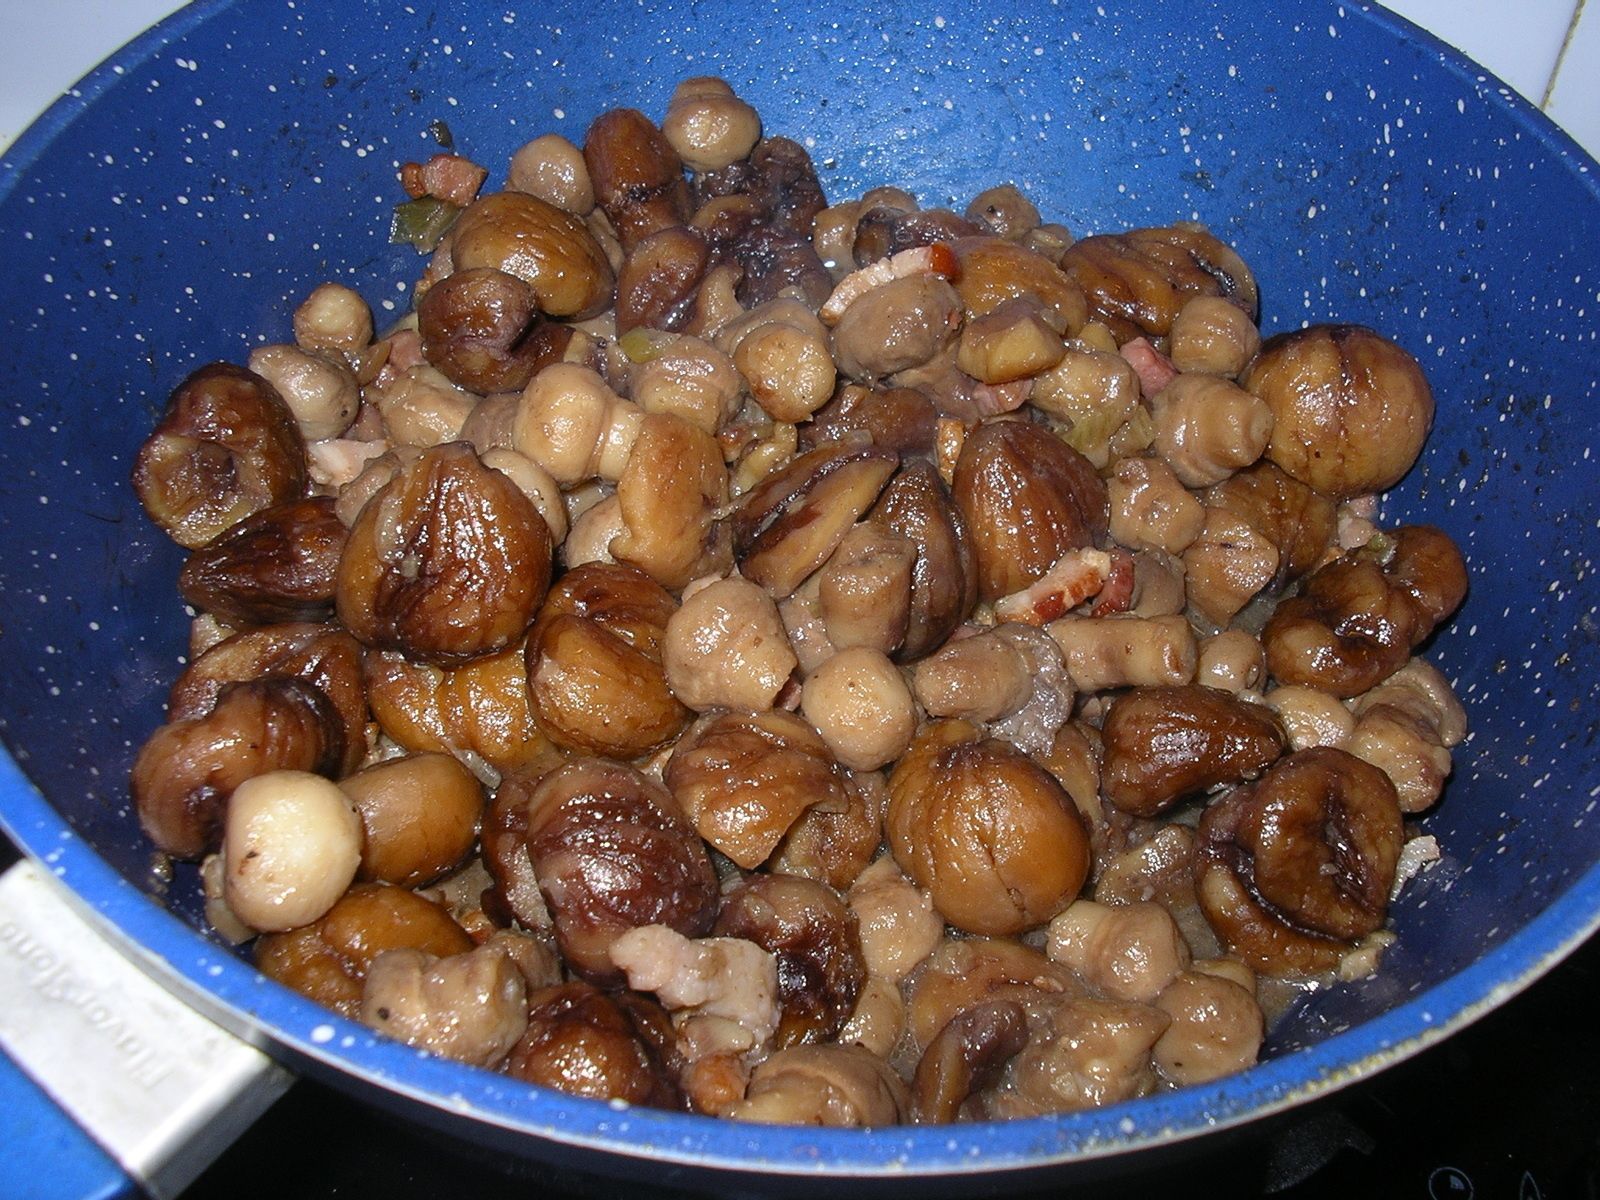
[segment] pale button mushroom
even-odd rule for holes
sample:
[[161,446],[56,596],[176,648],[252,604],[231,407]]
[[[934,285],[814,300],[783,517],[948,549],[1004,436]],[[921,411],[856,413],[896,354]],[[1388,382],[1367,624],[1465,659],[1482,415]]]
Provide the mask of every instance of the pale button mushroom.
[[507,952],[488,946],[442,959],[412,948],[390,949],[376,956],[364,982],[360,1014],[363,1023],[412,1045],[461,1062],[490,1068],[503,1060],[527,1028],[526,987],[522,974]]
[[854,770],[875,770],[895,761],[908,746],[917,726],[917,708],[900,670],[879,650],[858,646],[835,654],[806,679],[801,694],[801,710],[817,729],[839,762]]
[[374,327],[371,310],[361,296],[347,286],[332,282],[325,282],[314,289],[294,312],[293,327],[296,342],[303,350],[357,354],[373,340]]
[[276,388],[288,406],[304,439],[308,442],[337,437],[349,429],[357,414],[361,397],[355,376],[343,362],[315,351],[309,351],[293,345],[270,345],[255,348],[249,356],[249,367]]
[[1152,1002],[1191,962],[1191,952],[1168,910],[1160,904],[1145,901],[1111,907],[1091,900],[1078,900],[1049,924],[1049,958],[1072,967],[1103,993],[1118,1000]]
[[738,576],[715,581],[689,595],[667,622],[662,648],[662,661],[669,687],[681,702],[701,713],[716,707],[760,711],[770,708],[797,664],[775,604],[764,589]]
[[230,797],[223,842],[225,897],[228,908],[244,923],[261,931],[284,931],[309,924],[325,914],[350,886],[362,858],[362,823],[351,801],[335,783],[306,771],[272,771],[243,782]]
[[677,84],[660,130],[689,169],[699,172],[715,171],[746,158],[760,137],[761,121],[755,109],[736,96],[725,81],[711,77],[694,77]]

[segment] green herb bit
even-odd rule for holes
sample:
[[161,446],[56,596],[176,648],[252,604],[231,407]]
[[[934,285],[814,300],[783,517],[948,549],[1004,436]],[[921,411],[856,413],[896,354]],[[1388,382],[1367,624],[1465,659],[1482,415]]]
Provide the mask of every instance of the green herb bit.
[[432,253],[463,210],[459,207],[429,195],[395,205],[389,239],[392,244],[410,244],[423,253]]

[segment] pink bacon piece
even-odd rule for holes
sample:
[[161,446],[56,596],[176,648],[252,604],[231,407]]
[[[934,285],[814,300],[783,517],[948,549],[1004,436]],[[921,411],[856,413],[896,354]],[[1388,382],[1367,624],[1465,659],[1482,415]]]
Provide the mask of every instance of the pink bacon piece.
[[471,204],[487,177],[487,170],[468,159],[453,154],[437,154],[422,164],[407,162],[401,168],[401,183],[408,195],[415,199],[427,196],[461,207]]
[[958,260],[948,245],[937,242],[927,246],[910,248],[877,260],[845,276],[837,285],[818,311],[819,318],[828,326],[835,325],[852,303],[871,290],[895,280],[918,274],[933,273],[952,280],[959,274]]
[[1089,612],[1090,617],[1102,617],[1117,613],[1127,612],[1132,607],[1135,588],[1135,561],[1132,555],[1122,549],[1113,549],[1111,553],[1111,565],[1109,575]]
[[998,620],[1040,626],[1057,619],[1104,589],[1112,573],[1112,555],[1090,547],[1067,552],[1038,580],[1026,588],[996,601],[994,611]]
[[1119,352],[1133,368],[1139,379],[1143,396],[1150,398],[1167,386],[1179,373],[1169,358],[1159,352],[1146,338],[1137,337],[1122,345]]

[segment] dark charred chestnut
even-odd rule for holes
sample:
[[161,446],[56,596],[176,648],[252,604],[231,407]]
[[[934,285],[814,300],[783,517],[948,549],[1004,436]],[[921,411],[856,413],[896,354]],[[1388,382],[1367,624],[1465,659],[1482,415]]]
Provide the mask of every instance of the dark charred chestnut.
[[523,635],[544,597],[553,564],[549,528],[530,499],[506,475],[484,466],[466,442],[432,447],[406,466],[365,505],[352,528],[338,571],[337,611],[341,622],[367,645],[399,651],[416,660],[451,666],[510,647]]
[[338,562],[346,540],[346,528],[336,515],[333,497],[315,497],[273,505],[242,520],[193,553],[179,574],[178,587],[186,602],[227,622],[243,625],[322,620],[332,615]]
[[301,497],[306,489],[308,475],[305,454],[292,412],[272,385],[255,373],[226,363],[213,363],[194,372],[172,393],[162,418],[139,450],[133,470],[133,485],[148,516],[180,545],[195,550],[207,544],[242,519],[269,506]]
[[1042,577],[1066,552],[1085,547],[1104,537],[1110,520],[1106,485],[1089,461],[1043,427],[1026,421],[1002,419],[985,422],[966,436],[954,473],[953,492],[971,537],[977,561],[980,599],[991,602],[1020,590]]
[[1101,783],[1105,796],[1124,811],[1147,817],[1154,816],[1180,800],[1220,785],[1253,778],[1279,757],[1286,748],[1287,737],[1272,710],[1209,687],[1186,685],[1135,688],[1118,696],[1104,720]]
[[787,291],[797,291],[809,306],[816,309],[826,300],[832,289],[832,279],[815,250],[808,230],[803,232],[763,224],[747,232],[732,245],[730,258],[742,268],[744,274],[734,290],[739,302],[749,309],[771,301]]

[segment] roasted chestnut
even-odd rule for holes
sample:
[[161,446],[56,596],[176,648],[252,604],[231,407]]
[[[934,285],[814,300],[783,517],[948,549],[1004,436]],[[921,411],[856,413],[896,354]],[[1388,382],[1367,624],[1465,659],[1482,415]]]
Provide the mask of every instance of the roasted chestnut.
[[244,518],[271,505],[301,497],[307,486],[306,456],[292,413],[274,388],[256,373],[225,363],[213,363],[195,371],[172,393],[162,418],[138,452],[133,471],[133,485],[149,517],[181,546],[198,550]]
[[1417,362],[1397,344],[1369,329],[1355,325],[1318,325],[1269,338],[1244,376],[1244,386],[1267,403],[1275,418],[1267,456],[1286,472],[1324,495],[1339,499],[1383,491],[1399,481],[1417,458],[1432,423],[1434,408],[1432,393]]
[[549,529],[530,499],[506,476],[483,465],[467,443],[453,443],[429,449],[401,471],[366,504],[351,531],[338,570],[337,611],[342,624],[369,646],[397,650],[414,659],[449,666],[503,650],[522,637],[545,594],[553,565]]
[[1050,774],[1008,743],[979,737],[977,729],[963,721],[945,721],[927,727],[891,773],[886,833],[897,863],[929,893],[946,921],[968,932],[993,935],[1019,932],[1048,920],[1074,899],[1086,880],[1089,864],[1088,834],[1070,798]]
[[[552,918],[556,940],[568,965],[585,979],[605,987],[621,983],[623,977],[609,955],[610,945],[622,931],[656,923],[691,937],[707,933],[717,914],[717,880],[704,846],[672,796],[662,786],[629,767],[600,759],[577,759],[538,778],[526,800],[526,850]],[[527,786],[524,776],[511,776],[501,788]]]
[[1040,578],[1067,552],[1091,545],[1107,533],[1109,516],[1106,486],[1090,462],[1042,427],[1025,421],[1003,419],[986,422],[968,434],[956,466],[952,491],[972,540],[977,562],[980,599],[991,602],[1021,590]]
[[1153,816],[1186,797],[1256,776],[1283,753],[1287,738],[1271,710],[1206,686],[1137,687],[1115,698],[1101,728],[1104,745],[1101,785],[1106,797],[1123,810],[1141,816]]
[[781,1018],[774,1040],[777,1047],[832,1040],[852,1013],[867,975],[855,915],[829,886],[809,879],[779,874],[753,874],[725,893],[713,932],[718,936],[745,938],[776,957]]
[[247,625],[322,620],[332,615],[337,567],[346,539],[346,530],[336,515],[332,497],[315,497],[276,504],[241,520],[191,555],[179,575],[179,591],[189,603],[228,622]]
[[1236,789],[1207,809],[1200,824],[1196,888],[1202,911],[1228,950],[1267,975],[1312,975],[1334,971],[1361,938],[1379,929],[1385,918],[1404,834],[1396,791],[1379,768],[1332,747],[1315,747],[1285,757],[1254,784]]
[[575,752],[630,759],[650,753],[669,742],[686,724],[691,714],[670,692],[662,664],[662,644],[667,624],[677,607],[669,593],[639,569],[619,564],[589,563],[569,571],[550,593],[527,640],[526,659],[532,715],[540,730],[559,746]]

